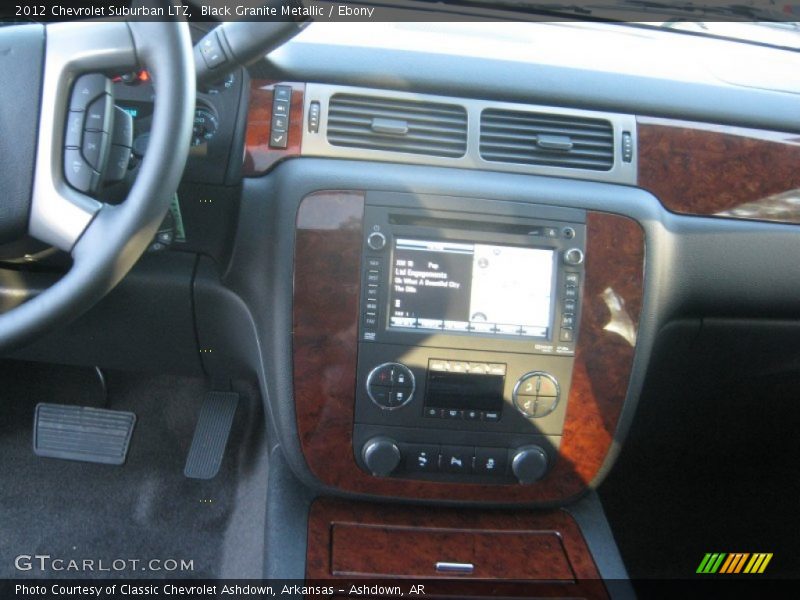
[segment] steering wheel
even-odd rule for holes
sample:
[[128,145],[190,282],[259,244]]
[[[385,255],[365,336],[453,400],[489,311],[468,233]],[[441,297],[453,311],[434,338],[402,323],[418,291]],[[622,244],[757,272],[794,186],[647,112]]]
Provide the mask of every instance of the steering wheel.
[[[76,317],[97,302],[125,276],[150,243],[176,191],[188,157],[194,113],[196,80],[212,80],[257,59],[298,33],[308,23],[303,16],[295,21],[260,22],[256,21],[226,22],[214,28],[193,49],[188,24],[183,21],[80,22],[0,27],[0,65],[5,79],[0,91],[0,190],[0,245],[28,236],[72,254],[73,264],[69,271],[55,284],[29,300],[0,315],[0,352],[24,344],[52,327]],[[146,66],[154,85],[154,110],[147,151],[127,198],[119,205],[105,204],[70,187],[65,180],[65,132],[70,88],[80,75],[90,73],[128,72]],[[283,1],[301,7],[301,0],[266,0],[265,4],[276,7]],[[179,0],[161,0],[179,7]],[[177,7],[169,14],[183,14]]]
[[[195,71],[189,27],[185,22],[168,21],[160,22],[75,22],[0,28],[0,50],[12,49],[3,53],[7,83],[3,97],[0,135],[4,140],[0,153],[0,179],[6,192],[0,200],[0,242],[28,235],[72,254],[72,267],[59,281],[36,296],[0,316],[0,351],[31,340],[38,334],[85,311],[121,280],[146,248],[162,220],[178,184],[188,156],[195,99]],[[125,201],[114,207],[72,189],[64,179],[64,135],[71,85],[80,74],[131,71],[145,64],[153,77],[155,90],[153,124],[148,150],[135,181]],[[27,93],[39,106],[23,105]]]
[[[72,267],[59,281],[36,296],[0,316],[0,351],[17,346],[88,309],[122,279],[147,247],[162,220],[179,183],[188,156],[195,101],[195,68],[189,28],[186,22],[73,22],[0,28],[0,65],[4,66],[5,91],[0,92],[0,184],[5,191],[0,201],[0,242],[28,235],[72,254]],[[145,65],[154,83],[154,112],[148,150],[127,198],[119,205],[105,204],[67,185],[63,172],[65,126],[72,84],[80,74],[131,71]],[[22,105],[27,99],[40,106]]]

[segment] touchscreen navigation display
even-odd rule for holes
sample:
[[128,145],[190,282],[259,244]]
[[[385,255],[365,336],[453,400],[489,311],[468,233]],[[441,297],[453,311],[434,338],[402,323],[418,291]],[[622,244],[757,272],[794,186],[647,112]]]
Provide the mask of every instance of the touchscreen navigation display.
[[554,274],[554,250],[450,241],[395,238],[389,298],[389,327],[425,331],[437,331],[540,338],[548,338],[552,314],[552,293]]

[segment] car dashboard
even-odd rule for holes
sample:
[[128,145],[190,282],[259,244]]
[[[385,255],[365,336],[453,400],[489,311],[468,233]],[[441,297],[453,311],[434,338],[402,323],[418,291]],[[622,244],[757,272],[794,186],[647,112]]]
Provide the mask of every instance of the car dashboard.
[[[176,204],[183,234],[145,257],[118,291],[68,329],[17,354],[45,361],[68,348],[75,363],[150,368],[257,380],[265,403],[268,435],[274,441],[267,517],[309,532],[294,539],[285,528],[266,534],[267,574],[308,580],[417,577],[429,579],[466,598],[502,588],[508,596],[570,580],[560,592],[585,597],[624,597],[630,591],[617,583],[627,576],[595,492],[612,470],[654,368],[663,330],[678,323],[689,338],[721,318],[749,324],[797,317],[800,187],[799,54],[756,46],[735,73],[728,62],[745,50],[736,42],[617,24],[583,23],[400,23],[347,25],[315,24],[253,66],[198,94],[193,148]],[[115,82],[116,104],[134,117],[136,144],[145,153],[150,85],[145,74]],[[130,336],[134,351],[81,343],[99,333]],[[542,558],[526,565],[496,559],[503,552],[531,552]],[[133,307],[128,323],[114,318],[122,305]]]

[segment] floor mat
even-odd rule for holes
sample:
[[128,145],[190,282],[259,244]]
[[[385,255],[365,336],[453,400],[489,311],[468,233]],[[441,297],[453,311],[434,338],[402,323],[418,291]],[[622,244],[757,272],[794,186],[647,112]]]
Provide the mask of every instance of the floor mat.
[[[118,466],[82,463],[34,456],[30,431],[37,402],[102,406],[102,394],[91,370],[22,363],[2,363],[0,369],[4,397],[0,405],[0,499],[0,578],[19,577],[259,577],[262,561],[267,465],[260,402],[251,389],[243,398],[219,474],[212,480],[190,480],[182,472],[205,389],[201,379],[108,372],[109,408],[136,412],[137,422],[126,464]],[[15,568],[18,555],[46,555],[66,561],[93,562],[89,572],[32,568],[26,571]],[[101,562],[108,571],[98,572]]]

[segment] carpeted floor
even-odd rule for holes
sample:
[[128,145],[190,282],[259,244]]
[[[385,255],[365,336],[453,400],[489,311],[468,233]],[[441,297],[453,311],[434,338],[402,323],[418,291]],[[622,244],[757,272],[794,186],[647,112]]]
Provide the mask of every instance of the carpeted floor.
[[[118,467],[36,457],[32,450],[33,411],[38,402],[103,406],[103,397],[96,375],[89,369],[9,362],[0,365],[0,577],[80,577],[85,576],[136,577],[260,577],[263,563],[267,467],[267,451],[260,400],[252,389],[236,389],[242,394],[220,474],[208,481],[185,479],[183,469],[205,387],[201,379],[107,372],[109,408],[132,411],[138,416],[126,464]],[[192,570],[167,572],[162,569],[173,564],[161,562],[161,571],[124,570],[101,573],[60,571],[16,570],[16,556],[40,554],[55,558],[102,561],[108,566],[115,559],[192,561]]]

